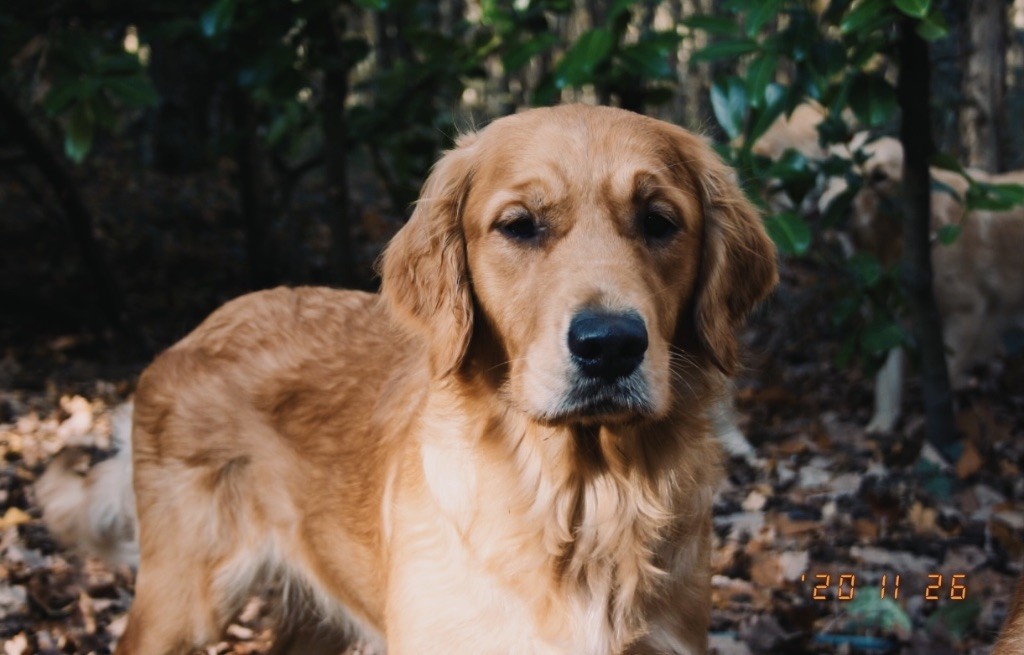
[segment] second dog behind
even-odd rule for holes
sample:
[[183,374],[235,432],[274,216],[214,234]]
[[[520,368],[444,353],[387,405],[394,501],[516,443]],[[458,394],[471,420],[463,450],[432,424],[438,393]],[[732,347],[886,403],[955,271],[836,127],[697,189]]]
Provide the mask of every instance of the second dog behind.
[[[943,336],[949,353],[947,358],[951,383],[956,388],[963,388],[969,381],[970,368],[987,363],[1001,351],[1004,335],[1012,329],[1024,329],[1024,258],[1020,255],[1024,241],[1024,206],[1005,211],[980,210],[966,212],[967,181],[960,174],[932,168],[932,177],[943,186],[932,191],[932,230],[934,235],[947,226],[957,226],[963,230],[951,244],[943,244],[934,236],[932,254],[934,276],[933,289],[943,322]],[[903,155],[902,146],[897,140],[885,137],[865,146],[869,156],[863,167],[864,187],[854,199],[851,230],[859,247],[874,254],[885,264],[895,264],[902,250],[901,223],[896,212],[901,194]],[[875,431],[890,431],[898,420],[903,373],[902,355],[895,352],[890,354],[876,382],[876,409],[868,429]],[[971,175],[980,181],[996,184],[1024,184],[1024,171],[994,175],[972,170]]]

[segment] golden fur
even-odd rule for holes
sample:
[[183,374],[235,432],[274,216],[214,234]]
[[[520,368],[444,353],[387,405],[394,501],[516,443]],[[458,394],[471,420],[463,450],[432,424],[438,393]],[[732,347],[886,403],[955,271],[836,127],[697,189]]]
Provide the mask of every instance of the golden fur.
[[[719,475],[719,449],[709,429],[709,411],[738,360],[737,327],[777,281],[774,247],[725,166],[700,138],[665,123],[616,109],[566,106],[519,113],[463,138],[432,170],[413,216],[388,247],[382,263],[382,295],[304,287],[255,293],[228,303],[155,361],[141,377],[135,402],[133,461],[141,560],[136,597],[118,655],[181,653],[216,637],[255,586],[273,581],[284,590],[286,611],[275,653],[337,653],[347,642],[360,642],[365,652],[499,654],[705,653],[710,603],[709,547],[713,488]],[[591,406],[567,351],[566,334],[572,315],[585,308],[635,312],[646,325],[649,343],[642,365],[602,404]],[[654,207],[671,215],[679,231],[655,244],[640,229],[645,212]],[[543,230],[533,242],[512,240],[500,226],[530,216]]]
[[810,160],[824,160],[828,154],[821,146],[818,127],[828,115],[828,110],[813,100],[796,106],[790,114],[781,114],[752,146],[752,153],[777,161],[781,159],[788,150],[794,150]]
[[1018,584],[1010,611],[999,639],[990,655],[1019,655],[1024,652],[1024,577]]
[[[935,232],[945,226],[955,225],[963,228],[959,238],[948,246],[935,242],[932,252],[934,275],[933,289],[943,321],[944,338],[950,350],[949,367],[951,382],[959,388],[966,384],[971,366],[989,361],[998,352],[1004,332],[1012,328],[1024,328],[1024,259],[1020,258],[1019,245],[1024,243],[1024,206],[1009,211],[965,210],[967,182],[960,174],[932,168],[932,178],[946,187],[932,191],[932,227]],[[865,188],[855,197],[851,229],[858,244],[888,264],[896,262],[902,249],[899,218],[892,215],[901,192],[903,155],[901,143],[891,138],[883,138],[865,146],[870,158],[864,164]],[[971,175],[980,181],[998,184],[1024,184],[1024,171],[999,174],[971,171]]]

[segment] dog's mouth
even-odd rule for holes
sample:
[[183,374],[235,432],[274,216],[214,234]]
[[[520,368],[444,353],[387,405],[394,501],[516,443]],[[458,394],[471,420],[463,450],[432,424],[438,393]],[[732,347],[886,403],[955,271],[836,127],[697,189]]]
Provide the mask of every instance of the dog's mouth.
[[548,420],[553,423],[587,423],[630,422],[644,419],[655,415],[655,407],[651,401],[642,376],[636,375],[613,381],[607,381],[584,378],[577,381],[565,395]]

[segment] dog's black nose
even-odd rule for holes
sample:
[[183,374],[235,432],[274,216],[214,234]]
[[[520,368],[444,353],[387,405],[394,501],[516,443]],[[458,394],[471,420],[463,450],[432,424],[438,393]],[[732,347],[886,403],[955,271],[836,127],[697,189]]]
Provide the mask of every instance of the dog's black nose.
[[642,361],[648,345],[648,337],[644,321],[634,313],[614,313],[583,310],[573,317],[569,327],[568,338],[569,349],[576,364],[584,375],[611,380],[627,376],[635,370]]

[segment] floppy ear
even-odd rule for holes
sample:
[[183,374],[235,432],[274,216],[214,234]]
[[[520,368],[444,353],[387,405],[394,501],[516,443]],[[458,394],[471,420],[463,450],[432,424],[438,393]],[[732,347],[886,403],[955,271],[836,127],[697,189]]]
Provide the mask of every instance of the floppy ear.
[[468,192],[472,170],[472,145],[475,135],[459,137],[455,149],[448,152],[436,163],[423,187],[411,218],[386,247],[380,267],[382,279],[382,294],[393,315],[406,327],[425,336],[428,342],[432,371],[435,376],[443,377],[455,371],[461,364],[467,351],[473,324],[473,312],[461,217],[462,204]]
[[771,292],[778,280],[775,245],[766,232],[759,212],[739,187],[736,175],[701,138],[680,129],[679,144],[682,158],[700,197],[704,219],[702,259],[692,316],[697,343],[713,364],[728,375],[734,374],[739,362],[739,348],[737,333],[749,312]]

